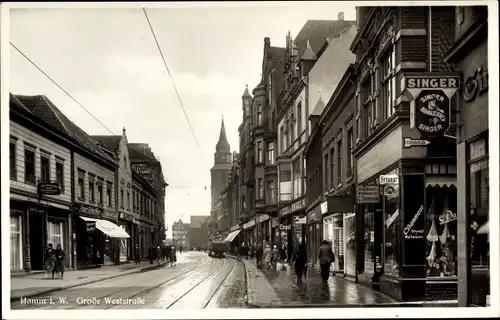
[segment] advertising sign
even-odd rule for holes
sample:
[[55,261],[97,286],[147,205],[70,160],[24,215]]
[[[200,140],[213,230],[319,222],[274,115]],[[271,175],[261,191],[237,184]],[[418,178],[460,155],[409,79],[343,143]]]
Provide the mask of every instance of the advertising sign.
[[86,224],[86,231],[87,233],[91,233],[95,231],[96,227],[96,222],[94,221],[87,221]]
[[385,185],[390,184],[395,185],[399,184],[399,176],[397,175],[380,175],[379,178],[379,184],[381,185]]
[[460,83],[460,76],[456,73],[450,73],[444,74],[443,73],[421,73],[415,74],[409,73],[405,74],[402,83],[402,90],[411,95],[410,110],[410,128],[415,128],[419,131],[426,137],[434,137],[442,135],[447,131],[450,125],[450,120],[451,110],[450,101],[454,94],[458,91]]
[[380,201],[380,195],[379,186],[375,185],[376,186],[364,186],[358,185],[357,187],[356,185],[357,202],[358,204],[375,203],[379,203]]
[[426,261],[426,242],[424,238],[425,220],[425,180],[424,175],[404,175],[403,178],[403,231],[403,245],[404,265],[424,265]]
[[61,191],[58,183],[49,183],[41,182],[43,183],[39,183],[37,187],[38,194],[43,195],[60,195]]

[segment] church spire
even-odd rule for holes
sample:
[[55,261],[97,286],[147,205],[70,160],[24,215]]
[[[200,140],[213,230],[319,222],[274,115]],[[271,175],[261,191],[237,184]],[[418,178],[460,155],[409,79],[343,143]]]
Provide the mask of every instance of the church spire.
[[216,146],[216,152],[219,153],[230,153],[230,146],[227,140],[227,139],[224,122],[224,118],[222,117],[220,133],[219,140]]

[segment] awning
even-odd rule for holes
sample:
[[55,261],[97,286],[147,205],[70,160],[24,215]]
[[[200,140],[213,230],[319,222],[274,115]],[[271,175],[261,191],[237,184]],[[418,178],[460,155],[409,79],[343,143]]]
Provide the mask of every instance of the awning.
[[226,242],[231,243],[236,237],[240,232],[242,230],[236,230],[232,232],[228,234],[229,235],[225,238],[224,242]]
[[457,182],[456,181],[456,177],[446,176],[427,176],[425,179],[426,187],[442,187],[440,188],[446,187],[450,188],[452,187],[456,187]]
[[130,238],[130,237],[126,231],[117,225],[109,221],[105,220],[91,218],[80,216],[83,220],[88,221],[92,221],[96,223],[96,228],[98,229],[110,237],[115,238]]
[[475,233],[480,234],[489,234],[489,221],[485,223],[477,230],[477,232]]
[[307,222],[307,217],[304,217],[300,219],[295,223],[298,224],[306,224]]

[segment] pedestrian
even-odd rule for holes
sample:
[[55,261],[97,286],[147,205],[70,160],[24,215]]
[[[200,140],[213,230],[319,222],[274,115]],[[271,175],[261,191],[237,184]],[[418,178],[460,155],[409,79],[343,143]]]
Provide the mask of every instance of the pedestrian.
[[55,272],[59,273],[59,279],[63,279],[64,272],[65,268],[65,262],[64,264],[65,258],[65,253],[60,244],[57,244],[56,248],[54,251],[54,258],[55,262],[54,267],[52,271],[52,279],[54,279]]
[[324,283],[327,283],[330,273],[330,269],[331,263],[335,261],[335,256],[332,250],[332,248],[329,242],[325,240],[324,240],[321,245],[319,249],[319,255],[318,255],[320,266],[321,272],[321,276],[323,280]]
[[271,268],[272,256],[272,251],[269,245],[267,244],[265,249],[263,253],[264,257],[264,261],[267,269],[269,269]]
[[157,264],[160,264],[162,254],[160,246],[158,246],[156,252],[156,258]]
[[148,257],[151,265],[152,263],[153,265],[153,262],[155,258],[156,249],[154,245],[155,244],[151,244],[150,249],[149,247]]
[[272,251],[272,265],[273,269],[276,269],[277,267],[277,263],[279,259],[280,255],[279,251],[276,245],[274,245]]
[[170,250],[170,257],[171,265],[173,268],[176,264],[177,259],[176,258],[176,251],[174,246],[172,246]]
[[295,265],[295,270],[297,278],[297,284],[302,284],[302,277],[307,267],[307,255],[304,243],[300,243],[297,250],[294,255]]
[[263,253],[262,246],[259,244],[258,243],[256,250],[255,257],[256,255],[256,260],[257,268],[260,268],[262,263],[262,259]]
[[139,244],[136,244],[135,248],[134,255],[135,264],[140,264],[140,253]]
[[49,276],[49,272],[51,272],[53,271],[55,262],[53,245],[50,242],[47,247],[44,251],[44,264],[45,274],[47,278]]
[[280,254],[281,260],[284,264],[286,261],[286,250],[284,245],[282,245],[280,249]]

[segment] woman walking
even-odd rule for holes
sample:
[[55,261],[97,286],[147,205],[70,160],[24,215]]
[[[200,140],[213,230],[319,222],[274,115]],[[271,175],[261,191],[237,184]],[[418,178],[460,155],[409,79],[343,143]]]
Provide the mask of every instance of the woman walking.
[[65,268],[65,253],[60,244],[56,244],[58,245],[54,251],[55,263],[54,267],[52,271],[52,279],[54,279],[55,272],[59,273],[59,279],[63,279],[64,272]]
[[54,268],[55,261],[54,260],[54,251],[53,246],[50,242],[47,247],[44,251],[44,262],[45,274],[47,278],[49,276],[49,272],[52,272]]
[[300,243],[297,251],[294,256],[295,264],[295,269],[297,277],[297,284],[302,284],[302,277],[306,269],[307,259],[307,255],[305,247],[303,243]]
[[270,270],[272,258],[272,251],[269,245],[267,243],[266,248],[264,251],[264,258],[265,264],[268,270],[269,268]]
[[278,260],[279,260],[280,254],[278,249],[276,245],[273,246],[272,255],[272,268],[275,269],[276,269]]

